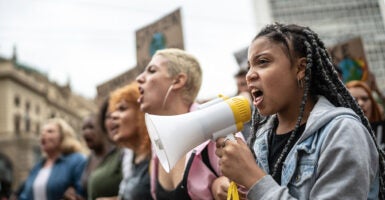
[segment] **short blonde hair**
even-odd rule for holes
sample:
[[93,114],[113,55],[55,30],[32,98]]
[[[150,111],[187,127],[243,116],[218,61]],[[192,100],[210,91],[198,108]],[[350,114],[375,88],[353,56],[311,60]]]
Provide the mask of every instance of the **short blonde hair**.
[[168,66],[167,64],[169,74],[172,78],[181,73],[186,74],[187,80],[182,93],[182,96],[185,101],[190,104],[194,101],[197,96],[201,86],[202,80],[202,71],[199,63],[197,59],[192,55],[183,50],[178,49],[174,48],[169,48],[156,51],[154,55],[158,55],[163,57],[168,60]]
[[58,127],[61,140],[60,149],[62,154],[66,154],[65,155],[77,152],[81,153],[86,154],[86,152],[85,147],[83,147],[74,130],[66,121],[60,118],[52,118],[47,120],[44,124],[54,124]]

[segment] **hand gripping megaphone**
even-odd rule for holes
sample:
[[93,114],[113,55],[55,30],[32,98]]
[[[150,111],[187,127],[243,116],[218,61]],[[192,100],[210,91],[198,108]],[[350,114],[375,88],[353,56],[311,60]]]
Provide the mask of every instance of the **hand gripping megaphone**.
[[220,137],[226,137],[243,129],[243,125],[251,119],[251,110],[249,102],[244,96],[238,96],[230,98],[219,96],[220,97],[210,101],[199,106],[197,110],[189,113],[171,116],[164,116],[145,114],[145,120],[149,135],[153,146],[161,164],[167,173],[169,172],[180,158],[195,147],[209,139],[215,140]]

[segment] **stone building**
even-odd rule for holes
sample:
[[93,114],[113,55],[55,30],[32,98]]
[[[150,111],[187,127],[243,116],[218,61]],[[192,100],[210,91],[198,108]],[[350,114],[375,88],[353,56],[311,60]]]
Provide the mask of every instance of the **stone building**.
[[37,161],[40,157],[40,152],[38,139],[41,126],[44,121],[49,118],[58,117],[65,119],[77,132],[80,139],[80,130],[83,117],[91,112],[96,112],[97,107],[94,101],[75,94],[71,90],[69,83],[62,86],[48,79],[46,75],[29,66],[21,64],[17,60],[15,55],[12,59],[0,58],[0,92],[1,96],[0,101],[0,178],[6,179],[6,181],[11,181],[13,189],[16,189],[19,184],[25,179],[31,168]]

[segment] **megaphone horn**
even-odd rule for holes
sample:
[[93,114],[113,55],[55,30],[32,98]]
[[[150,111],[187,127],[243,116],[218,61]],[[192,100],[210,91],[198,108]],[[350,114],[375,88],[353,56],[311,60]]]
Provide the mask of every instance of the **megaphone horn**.
[[235,133],[243,129],[243,124],[249,121],[251,117],[251,109],[248,101],[244,96],[239,96],[228,98],[222,96],[199,106],[198,110],[185,114],[170,116],[164,116],[145,114],[145,121],[151,141],[159,160],[166,172],[169,172],[170,170],[182,156],[195,147],[209,139],[215,140],[220,137]]

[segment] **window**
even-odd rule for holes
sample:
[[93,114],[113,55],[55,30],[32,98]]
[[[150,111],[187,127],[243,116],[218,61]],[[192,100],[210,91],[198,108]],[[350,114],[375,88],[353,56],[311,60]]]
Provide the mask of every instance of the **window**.
[[16,114],[14,117],[14,130],[16,135],[20,135],[21,118],[19,114]]
[[25,130],[26,132],[30,132],[30,128],[31,122],[30,118],[28,114],[26,114],[25,117]]
[[16,107],[19,107],[20,105],[20,98],[18,95],[14,97],[14,103]]
[[38,122],[36,122],[36,130],[35,134],[38,135],[40,134],[40,123]]
[[37,104],[35,108],[35,112],[37,116],[38,115],[40,114],[40,106]]
[[30,109],[30,103],[27,99],[25,106],[26,108],[26,112],[28,113]]

